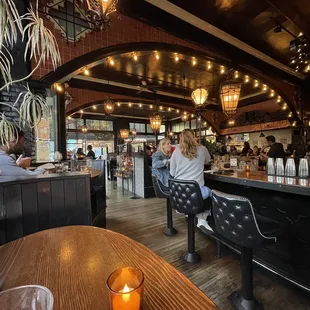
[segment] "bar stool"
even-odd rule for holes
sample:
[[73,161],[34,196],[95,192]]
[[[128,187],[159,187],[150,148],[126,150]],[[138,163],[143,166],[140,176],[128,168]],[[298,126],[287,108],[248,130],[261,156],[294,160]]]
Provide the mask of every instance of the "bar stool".
[[188,250],[183,257],[186,262],[193,263],[198,263],[201,259],[199,255],[195,250],[195,216],[211,207],[208,205],[207,201],[203,200],[199,184],[195,181],[187,181],[175,179],[169,179],[170,201],[172,207],[179,212],[188,215]]
[[170,203],[170,196],[169,191],[168,191],[163,188],[165,188],[164,186],[158,179],[155,175],[152,175],[152,178],[154,187],[155,195],[159,198],[164,198],[166,199],[167,211],[167,227],[164,232],[165,235],[170,236],[177,234],[177,231],[173,226],[172,209]]
[[263,309],[262,304],[257,301],[253,295],[253,266],[252,262],[253,256],[253,248],[263,247],[268,244],[276,242],[276,236],[281,235],[281,228],[278,222],[267,219],[264,222],[262,217],[255,215],[251,202],[247,198],[228,194],[213,190],[212,193],[212,202],[213,200],[212,213],[214,220],[216,233],[238,245],[241,246],[241,261],[242,283],[241,292],[234,291],[230,297],[236,310],[258,310]]

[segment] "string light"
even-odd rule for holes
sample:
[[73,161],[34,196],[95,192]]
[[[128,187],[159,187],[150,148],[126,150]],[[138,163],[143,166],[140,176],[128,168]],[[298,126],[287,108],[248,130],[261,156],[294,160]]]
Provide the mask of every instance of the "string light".
[[274,97],[275,93],[274,90],[271,90],[270,95],[270,97]]
[[293,128],[294,127],[296,126],[296,122],[295,120],[292,124]]
[[192,119],[195,115],[193,114],[191,114]]
[[229,120],[228,122],[228,126],[229,125],[231,126],[235,124],[235,120]]
[[267,91],[267,85],[264,84],[263,87],[263,91]]
[[65,91],[64,90],[63,86],[61,84],[57,83],[56,84],[55,82],[54,87],[56,90],[56,91],[61,92]]
[[155,52],[155,56],[156,60],[159,60],[160,58],[160,56],[158,52],[156,50]]
[[176,113],[179,113],[180,112],[178,108],[176,111]]
[[202,124],[205,126],[207,126],[207,122],[206,121]]
[[171,112],[171,108],[169,106],[168,111]]
[[88,68],[84,68],[83,73],[87,76],[91,75],[90,74],[90,70]]
[[153,105],[150,105],[150,109],[153,109]]
[[141,102],[139,105],[140,109],[142,106]]
[[72,117],[70,116],[67,117],[68,120],[72,120]]
[[114,62],[113,58],[109,57],[108,60],[109,64],[112,66],[114,66],[115,62]]
[[246,75],[244,80],[246,84],[247,83],[251,80],[250,79],[249,76]]
[[97,108],[96,105],[93,105],[92,108],[94,110],[98,109]]
[[132,58],[133,56],[134,61],[138,61],[138,57],[136,53],[132,53]]
[[238,71],[235,71],[234,76],[234,78],[238,78],[239,76],[239,75]]
[[303,32],[300,32],[298,35],[298,37],[300,37],[304,35]]
[[288,116],[290,119],[293,115],[291,111],[288,115]]
[[175,62],[178,62],[179,61],[179,57],[178,54],[175,54],[174,58]]
[[163,110],[163,107],[161,106],[158,108],[161,110]]
[[287,105],[285,103],[282,108],[282,110],[287,110]]
[[224,66],[219,67],[221,68],[220,73],[223,74],[225,73],[225,69]]
[[200,122],[201,121],[201,117],[199,117],[196,119]]
[[281,102],[281,98],[282,97],[278,96],[277,101],[279,104]]
[[128,103],[128,106],[131,107],[132,107],[132,103]]
[[117,106],[121,106],[120,101],[119,103],[118,101]]
[[192,64],[194,67],[197,63],[197,61],[195,57],[194,56],[192,60]]
[[83,114],[85,112],[82,110],[80,110],[80,113]]
[[210,61],[208,61],[207,64],[207,68],[209,71],[212,67],[212,65]]
[[256,80],[255,79],[254,87],[257,88],[259,86],[259,82]]

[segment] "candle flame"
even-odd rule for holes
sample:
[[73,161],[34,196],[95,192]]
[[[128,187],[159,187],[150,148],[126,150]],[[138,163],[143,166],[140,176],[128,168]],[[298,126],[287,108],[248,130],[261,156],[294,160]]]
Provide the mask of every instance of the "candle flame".
[[130,290],[127,284],[125,284],[124,289],[123,287],[122,293],[126,293],[122,295],[122,298],[125,303],[127,303],[130,299],[130,294],[127,293],[131,291]]

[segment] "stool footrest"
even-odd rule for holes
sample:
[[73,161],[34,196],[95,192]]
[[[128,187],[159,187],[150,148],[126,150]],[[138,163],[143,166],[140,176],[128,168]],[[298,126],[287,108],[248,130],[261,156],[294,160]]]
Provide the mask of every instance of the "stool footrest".
[[242,292],[235,291],[230,295],[229,299],[231,299],[233,305],[236,310],[262,310],[264,309],[262,304],[259,303],[256,299],[248,300],[243,297],[241,293]]

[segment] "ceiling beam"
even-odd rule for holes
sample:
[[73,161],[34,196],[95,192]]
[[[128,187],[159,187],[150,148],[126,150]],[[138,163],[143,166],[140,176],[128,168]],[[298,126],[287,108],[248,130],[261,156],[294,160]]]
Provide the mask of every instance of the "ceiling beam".
[[304,74],[297,72],[293,69],[287,66],[267,55],[247,44],[227,33],[207,22],[203,20],[183,9],[166,0],[144,0],[147,2],[178,18],[179,18],[188,23],[222,40],[227,43],[228,43],[269,64],[282,71],[290,74],[300,79],[304,80],[307,78]]
[[287,1],[283,0],[266,0],[271,6],[287,19],[297,26],[301,30],[306,34],[306,36],[310,37],[310,25],[306,19],[301,16],[303,16],[296,6],[296,1],[291,0]]

